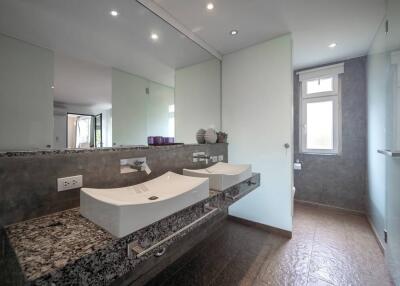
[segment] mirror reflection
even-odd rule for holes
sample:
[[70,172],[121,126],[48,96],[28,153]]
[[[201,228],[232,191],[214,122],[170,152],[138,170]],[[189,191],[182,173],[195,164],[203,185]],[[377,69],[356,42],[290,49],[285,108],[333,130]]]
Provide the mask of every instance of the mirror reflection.
[[[176,74],[190,66],[210,61],[218,63],[214,65],[215,73],[219,75],[219,61],[192,41],[135,1],[123,0],[108,1],[104,0],[67,1],[57,0],[3,0],[0,4],[0,151],[17,150],[80,148],[96,148],[147,144],[147,136],[175,137],[175,107]],[[188,90],[187,86],[191,86],[190,77],[179,81],[188,93],[201,94],[202,91]],[[190,131],[194,136],[196,129]]]

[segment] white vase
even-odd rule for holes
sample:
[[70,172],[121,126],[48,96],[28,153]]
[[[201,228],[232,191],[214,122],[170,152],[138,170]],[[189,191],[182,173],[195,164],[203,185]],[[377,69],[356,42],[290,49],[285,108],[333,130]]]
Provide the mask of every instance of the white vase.
[[207,129],[207,130],[205,134],[205,142],[211,144],[213,144],[217,142],[217,134],[215,130],[216,129],[211,128]]
[[196,139],[199,145],[200,144],[204,144],[205,142],[205,136],[206,130],[203,129],[199,129],[196,134]]

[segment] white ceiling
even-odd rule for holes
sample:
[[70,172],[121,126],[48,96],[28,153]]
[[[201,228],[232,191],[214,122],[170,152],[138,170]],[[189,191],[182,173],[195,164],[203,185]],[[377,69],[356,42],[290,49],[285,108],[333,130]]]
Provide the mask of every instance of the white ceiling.
[[[194,32],[202,39],[222,54],[226,54],[273,38],[286,33],[292,33],[293,41],[294,67],[297,69],[366,54],[385,12],[384,0],[184,0],[153,0],[188,28]],[[239,33],[235,38],[228,34],[233,29],[238,29]],[[211,11],[206,10],[207,2],[212,2],[215,8]],[[334,49],[329,49],[328,45],[335,41],[338,46]]]
[[[0,0],[0,32],[52,50],[56,51],[55,100],[64,102],[87,105],[110,102],[108,91],[109,87],[105,77],[107,67],[114,67],[174,87],[174,69],[201,62],[213,57],[134,0]],[[153,0],[181,23],[222,54],[226,54],[278,36],[289,32],[293,34],[294,50],[294,65],[296,69],[366,54],[367,50],[384,15],[384,0],[175,0]],[[156,43],[149,39],[151,32],[157,32],[161,37]],[[119,10],[120,14],[116,19],[108,14],[111,9]],[[208,11],[205,7],[209,1],[214,3],[214,11]],[[228,35],[231,29],[239,29],[239,34],[235,37]],[[338,46],[333,50],[326,47],[332,42],[337,42]]]
[[[174,29],[134,0],[0,0],[0,33],[8,35],[69,56],[110,67],[114,67],[174,87],[174,69],[201,62],[211,58],[210,54],[179,33]],[[121,14],[115,18],[108,14],[111,9],[117,9]],[[160,38],[157,42],[151,40],[149,35],[153,32],[158,33]]]

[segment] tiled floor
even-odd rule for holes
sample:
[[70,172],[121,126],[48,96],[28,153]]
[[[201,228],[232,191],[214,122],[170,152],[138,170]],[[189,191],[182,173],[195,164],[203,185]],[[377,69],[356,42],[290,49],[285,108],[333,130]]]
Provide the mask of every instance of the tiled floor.
[[147,285],[183,285],[187,286],[204,285],[216,285],[220,286],[247,285],[263,286],[270,285],[345,285],[380,286],[391,285],[388,272],[384,264],[384,259],[366,219],[360,216],[341,213],[335,211],[297,204],[295,210],[293,238],[291,240],[234,222],[228,220],[213,236],[163,272]]

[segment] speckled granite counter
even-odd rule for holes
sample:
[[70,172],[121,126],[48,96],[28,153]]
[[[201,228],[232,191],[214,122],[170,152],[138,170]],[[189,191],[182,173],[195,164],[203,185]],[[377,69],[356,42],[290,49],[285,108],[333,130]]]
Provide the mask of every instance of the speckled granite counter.
[[[123,238],[118,239],[80,215],[77,208],[12,225],[5,227],[5,240],[14,253],[22,274],[21,279],[9,279],[13,285],[107,285],[122,276],[133,271],[138,265],[149,257],[153,256],[157,249],[140,257],[134,256],[128,257],[127,248],[129,243],[137,241],[142,249],[146,249],[202,217],[210,211],[209,206],[224,211],[230,204],[244,196],[259,186],[260,182],[260,174],[254,174],[251,178],[222,192],[210,191],[210,196],[206,199]],[[217,211],[180,233],[172,239],[165,242],[162,246],[168,246],[183,237],[193,229],[197,228],[218,213]]]
[[[191,146],[195,146],[206,145],[204,144],[175,144],[171,145],[138,145],[115,147],[89,148],[79,149],[81,148],[53,149],[42,149],[27,151],[0,151],[0,157],[29,157],[47,155],[74,154],[97,153],[113,152],[120,151],[145,150],[173,150],[185,147]],[[226,143],[217,143],[220,144],[228,144]]]

